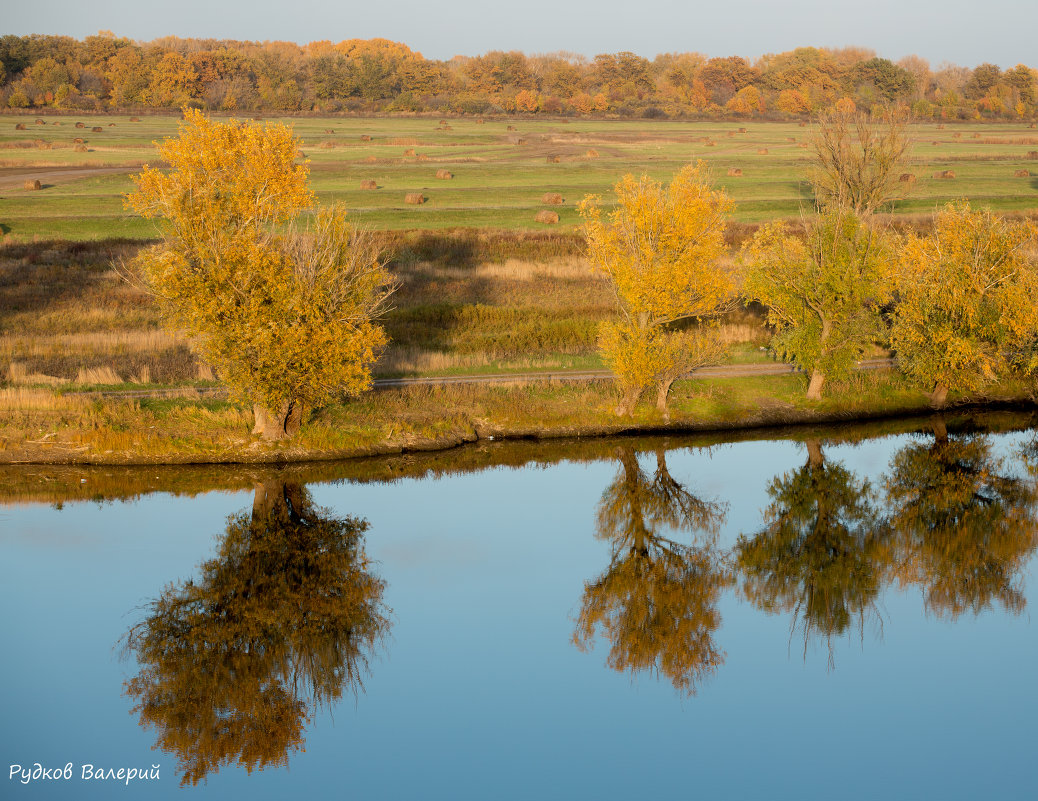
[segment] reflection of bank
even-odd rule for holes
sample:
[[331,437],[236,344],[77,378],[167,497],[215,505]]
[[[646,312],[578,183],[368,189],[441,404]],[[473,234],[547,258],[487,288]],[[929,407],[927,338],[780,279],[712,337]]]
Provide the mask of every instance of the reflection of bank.
[[370,654],[389,629],[387,611],[381,602],[385,583],[371,573],[363,548],[366,521],[334,515],[311,504],[308,492],[300,485],[274,481],[257,485],[253,510],[230,517],[216,558],[202,564],[200,578],[171,586],[152,604],[150,617],[130,629],[126,643],[139,664],[139,673],[125,685],[143,724],[157,728],[159,747],[176,755],[184,782],[194,784],[222,766],[236,763],[249,770],[287,763],[288,752],[302,748],[304,727],[317,709],[360,687]]
[[807,442],[808,459],[804,466],[774,479],[767,490],[772,500],[765,512],[765,527],[752,537],[740,536],[733,552],[746,598],[765,611],[793,613],[793,628],[801,627],[805,646],[814,634],[823,637],[828,648],[830,667],[833,663],[832,637],[846,632],[854,621],[863,633],[865,620],[872,612],[890,564],[889,533],[875,504],[875,497],[868,481],[825,459],[820,442],[813,440]]
[[1033,479],[1013,476],[1002,460],[994,456],[989,439],[981,434],[949,434],[942,419],[934,418],[932,443],[912,443],[894,454],[885,483],[892,524],[897,539],[898,575],[903,583],[918,583],[924,590],[927,608],[941,615],[955,617],[968,610],[977,613],[998,603],[1008,611],[1021,612],[1025,605],[1021,573],[1038,544],[1038,525],[1035,518],[1038,495]]
[[[664,446],[656,450],[657,469],[651,478],[640,468],[632,445],[617,448],[621,468],[614,482],[604,491],[596,518],[597,536],[612,544],[611,564],[602,576],[586,585],[573,642],[583,649],[589,647],[598,629],[611,644],[607,664],[618,671],[652,670],[667,677],[681,691],[693,693],[698,681],[717,670],[725,656],[714,644],[713,635],[721,621],[716,605],[722,589],[732,581],[714,551],[713,540],[726,515],[724,506],[697,498],[672,477],[667,468]],[[663,535],[673,531],[705,542],[686,545]]]

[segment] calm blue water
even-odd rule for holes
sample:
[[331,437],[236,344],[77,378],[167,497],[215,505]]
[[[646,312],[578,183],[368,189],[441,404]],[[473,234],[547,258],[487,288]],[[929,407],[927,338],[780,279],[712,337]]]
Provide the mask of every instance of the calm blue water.
[[[1036,570],[1035,481],[1020,453],[1036,436],[1027,432],[950,438],[951,455],[926,432],[846,444],[823,442],[813,470],[804,443],[768,441],[668,450],[661,483],[656,452],[618,443],[614,458],[520,469],[496,468],[442,478],[308,485],[310,519],[354,516],[369,522],[362,542],[369,561],[349,574],[385,582],[376,604],[390,624],[369,648],[362,688],[346,687],[340,699],[318,704],[304,679],[295,687],[312,720],[304,721],[303,748],[288,750],[287,765],[247,771],[226,758],[196,786],[181,787],[177,753],[155,749],[158,728],[140,724],[125,686],[142,668],[125,635],[152,614],[152,601],[206,583],[202,562],[216,559],[232,514],[253,515],[254,492],[211,492],[189,498],[156,493],[128,502],[0,506],[0,688],[0,798],[212,797],[405,799],[564,798],[1033,798],[1038,692],[1035,687],[1038,641],[1029,610]],[[83,781],[79,767],[87,763],[102,768],[161,766],[158,781]],[[614,627],[601,618],[591,642],[577,648],[573,637],[597,582]],[[75,766],[72,780],[18,782],[9,766]],[[686,609],[699,637],[666,639]],[[686,657],[693,640],[714,655],[703,663]],[[891,485],[899,474],[911,492],[892,501]],[[896,475],[897,455],[917,457],[913,468]],[[249,555],[221,581],[248,573]],[[934,494],[934,475],[959,476]],[[246,715],[229,701],[223,720]]]

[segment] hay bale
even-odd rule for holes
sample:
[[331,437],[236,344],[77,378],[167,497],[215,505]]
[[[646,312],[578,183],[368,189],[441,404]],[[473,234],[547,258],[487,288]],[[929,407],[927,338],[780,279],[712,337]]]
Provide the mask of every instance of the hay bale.
[[446,125],[448,124],[446,119],[442,119],[437,123],[441,126]]
[[417,158],[417,161],[422,162],[426,162],[430,159],[429,158],[426,154],[418,154],[416,158]]
[[76,144],[84,144],[85,139],[78,137],[73,139],[73,143]]
[[334,129],[324,129],[324,133],[327,134],[334,134]]
[[18,130],[26,130],[26,125],[22,123],[19,123],[15,125],[15,129]]
[[89,152],[88,147],[84,144],[78,144],[74,146],[74,152]]
[[727,171],[727,175],[731,177],[742,177],[743,173],[741,168],[729,168]]
[[709,147],[713,147],[717,144],[715,142],[711,140],[707,140],[704,144],[705,146]]
[[449,170],[443,169],[439,169],[436,173],[436,179],[449,180],[453,178],[453,174]]
[[904,173],[899,176],[899,182],[910,183],[915,181],[915,177],[914,174],[908,173]]
[[336,143],[329,141],[323,141],[320,145],[321,148],[327,149],[331,149],[336,147]]
[[932,145],[935,146],[936,146],[940,143],[939,142],[935,140],[936,141],[932,141]]
[[734,137],[735,135],[735,131],[727,131],[726,135],[729,137]]
[[76,122],[74,127],[78,129],[80,129],[85,128],[85,124],[81,122]]
[[599,157],[599,152],[592,148],[586,151],[585,157],[591,159]]
[[743,133],[747,133],[747,128],[743,127],[741,127],[738,129],[738,133],[742,134]]
[[1029,129],[1035,129],[1037,126],[1038,128],[1038,124],[1037,124],[1033,122],[1028,125]]
[[422,193],[407,193],[405,196],[405,203],[413,205],[420,205],[425,203],[426,199]]
[[1030,177],[1030,172],[1026,169],[1019,170],[1015,170],[1014,177],[1021,177],[1025,178]]
[[510,132],[516,131],[516,127],[512,125],[508,125],[505,129]]
[[23,183],[23,189],[27,191],[35,191],[42,190],[42,185],[41,181],[37,179],[27,180]]
[[563,204],[564,200],[563,196],[559,193],[549,192],[542,195],[541,202],[546,205],[559,205]]
[[359,140],[367,142],[372,140],[372,137],[369,135],[361,135]]
[[560,163],[561,159],[558,155],[550,155],[546,157],[546,162],[555,164]]
[[786,141],[793,143],[797,142],[796,141],[796,137],[786,137]]
[[769,152],[767,148],[760,148],[756,151],[758,155],[768,155]]
[[47,123],[42,119],[38,118],[34,121],[36,125],[44,125]]
[[62,123],[59,121],[55,121],[51,123],[55,126],[60,126]]
[[371,156],[366,157],[365,161],[369,163],[374,163],[377,161],[377,157],[373,155],[369,155]]
[[933,173],[933,179],[954,179],[955,175],[954,171],[950,170],[944,170]]
[[946,125],[942,123],[937,125],[938,130],[942,130],[946,128]]
[[135,122],[133,123],[139,122],[141,121],[139,117],[131,117],[128,122]]
[[115,127],[115,123],[110,123],[109,122],[108,127]]
[[366,179],[360,182],[360,189],[365,190],[374,190],[378,188],[375,180]]
[[451,131],[453,130],[452,126],[448,125],[444,126],[443,125],[442,131]]
[[104,131],[102,130],[104,130],[102,126],[96,126],[91,129],[93,133],[99,133]]
[[414,148],[407,148],[404,152],[404,156],[407,157],[413,157],[417,154]]
[[559,216],[556,212],[545,210],[540,210],[534,217],[535,221],[544,224],[557,224],[559,221]]

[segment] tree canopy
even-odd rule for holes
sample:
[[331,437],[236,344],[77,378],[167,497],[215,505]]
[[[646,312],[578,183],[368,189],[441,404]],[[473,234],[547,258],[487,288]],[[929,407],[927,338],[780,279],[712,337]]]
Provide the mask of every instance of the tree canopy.
[[145,167],[126,203],[145,217],[158,218],[163,242],[140,252],[130,266],[131,272],[160,302],[168,320],[193,338],[199,350],[238,397],[255,405],[257,431],[270,439],[293,434],[300,425],[304,408],[319,405],[344,394],[355,394],[371,386],[371,368],[388,341],[382,328],[374,322],[384,308],[392,283],[375,240],[351,225],[343,208],[321,209],[309,224],[304,215],[313,203],[306,164],[297,158],[299,143],[286,126],[212,122],[199,112],[187,111],[178,136],[159,144],[159,156],[171,166],[168,171]]
[[609,276],[620,319],[603,325],[599,340],[605,361],[616,374],[624,397],[619,411],[629,414],[646,386],[659,385],[658,408],[665,413],[667,396],[674,380],[694,368],[718,358],[717,349],[701,331],[672,331],[673,324],[690,319],[700,320],[719,315],[732,299],[735,284],[731,269],[720,261],[726,250],[725,240],[726,216],[732,205],[725,192],[711,188],[705,163],[700,162],[680,170],[667,187],[649,177],[624,176],[615,186],[616,207],[606,215],[602,211],[600,197],[588,196],[580,204],[588,255],[593,267]]

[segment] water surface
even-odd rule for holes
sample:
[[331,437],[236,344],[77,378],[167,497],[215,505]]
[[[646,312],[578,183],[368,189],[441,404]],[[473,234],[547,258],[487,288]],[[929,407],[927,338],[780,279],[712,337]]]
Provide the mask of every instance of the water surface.
[[[470,798],[625,798],[670,795],[710,798],[1020,798],[1031,792],[1038,697],[1033,686],[1038,647],[1028,608],[1036,570],[1038,445],[1031,421],[1002,415],[789,433],[731,442],[673,438],[475,447],[451,453],[276,470],[7,468],[0,514],[3,721],[0,725],[1,766],[75,766],[71,781],[4,778],[3,798],[215,797]],[[82,780],[82,767],[160,769],[157,781]]]

